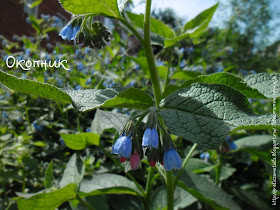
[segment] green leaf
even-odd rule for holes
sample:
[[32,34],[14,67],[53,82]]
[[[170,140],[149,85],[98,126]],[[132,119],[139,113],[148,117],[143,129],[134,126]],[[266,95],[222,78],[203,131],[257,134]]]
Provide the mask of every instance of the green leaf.
[[233,175],[233,174],[236,170],[236,169],[229,166],[230,165],[224,165],[226,166],[222,166],[220,170],[220,175],[219,180],[221,181],[225,180],[231,176]]
[[263,193],[262,191],[250,190],[243,190],[238,187],[234,187],[231,187],[231,191],[242,201],[243,201],[249,205],[255,207],[255,209],[260,209],[271,210],[275,209],[274,207],[273,209],[272,205],[269,205],[267,201],[262,198],[263,197]]
[[81,150],[89,146],[94,145],[99,145],[100,136],[98,134],[94,133],[80,133],[76,134],[60,134],[67,147],[68,147],[74,150]]
[[1,83],[9,88],[22,93],[28,94],[32,94],[40,97],[47,98],[49,99],[58,101],[71,103],[72,102],[70,97],[64,92],[60,90],[54,86],[49,84],[37,82],[38,81],[33,81],[25,79],[20,79],[15,77],[0,70],[0,81]]
[[[267,149],[271,149],[271,147],[273,136],[271,135],[255,135],[251,136],[245,137],[234,141],[238,148],[237,151],[241,149],[248,148],[253,148],[267,151]],[[277,137],[277,142],[280,142],[280,137]],[[234,151],[231,152],[235,152],[235,149]]]
[[52,85],[24,79],[19,79],[13,76],[2,71],[0,71],[0,82],[6,86],[12,89],[23,93],[36,95],[37,96],[47,98],[53,100],[64,102],[72,103],[75,108],[80,111],[86,111],[94,109],[100,107],[108,107],[129,108],[142,109],[144,110],[154,105],[152,98],[147,94],[139,89],[131,88],[125,89],[121,88],[111,89],[93,89],[77,90],[73,91],[69,90],[61,90]]
[[173,93],[161,101],[160,105],[162,109],[159,113],[163,118],[166,125],[173,134],[180,136],[195,143],[198,143],[201,147],[211,149],[216,149],[224,140],[230,131],[242,128],[265,129],[272,128],[272,115],[256,116],[251,109],[249,102],[245,96],[238,91],[228,86],[216,84],[210,84],[195,83],[191,87],[179,90]]
[[[197,199],[191,195],[191,194],[184,190],[180,188],[176,187],[175,189],[174,196],[174,208],[175,210],[179,209],[183,209],[197,201]],[[166,189],[163,185],[162,187],[158,188],[153,195],[151,201],[152,199],[151,206],[151,210],[165,209],[166,208],[167,210],[167,196]]]
[[167,72],[168,70],[167,66],[158,66],[157,68],[160,79],[164,80]]
[[54,210],[58,207],[63,203],[71,199],[75,198],[76,194],[75,192],[76,188],[76,184],[70,184],[61,189],[59,189],[49,193],[45,193],[37,194],[27,199],[21,199],[17,200],[17,205],[19,210]]
[[43,0],[35,0],[31,5],[30,7],[31,9],[41,4]]
[[193,71],[177,71],[172,75],[171,79],[178,79],[187,80],[194,79],[196,77],[201,75],[201,73]]
[[204,178],[198,175],[184,170],[181,177],[181,181],[178,182],[178,186],[185,190],[195,197],[199,200],[210,206],[215,209],[225,209],[238,210],[240,209],[238,205],[232,200],[228,194],[218,187],[218,186]]
[[165,47],[169,47],[173,45],[177,42],[188,37],[195,37],[197,36],[206,29],[208,25],[212,18],[212,17],[216,10],[218,5],[218,3],[204,11],[198,15],[193,19],[185,24],[183,34],[180,35],[175,37],[176,38],[165,39]]
[[[161,21],[154,18],[151,18],[151,32],[155,33],[165,38],[172,38],[175,36],[175,32],[167,25]],[[144,28],[144,15],[142,14],[135,14],[130,12],[126,12],[126,13],[133,24],[134,25],[142,29]]]
[[84,197],[85,196],[99,195],[106,194],[125,194],[138,195],[139,191],[135,184],[131,181],[125,177],[120,175],[105,173],[107,174],[94,174],[91,179],[83,179],[81,183],[80,184],[79,194]]
[[193,19],[185,24],[184,28],[184,32],[187,32],[187,30],[191,30],[200,31],[206,29],[206,28],[211,20],[218,6],[218,3],[213,6],[207,9],[199,14]]
[[112,128],[116,128],[119,133],[122,131],[125,125],[128,121],[130,118],[130,116],[118,113],[111,112],[98,109],[95,114],[94,118],[91,125],[91,131],[100,135],[101,135],[104,130],[107,129]]
[[192,171],[194,173],[203,173],[211,171],[215,166],[215,165],[210,164],[210,163],[200,159],[196,158],[190,158],[187,165],[186,165],[185,169],[189,171]]
[[64,8],[66,10],[76,15],[81,14],[86,14],[88,13],[96,15],[100,15],[109,17],[117,19],[122,19],[121,12],[123,8],[126,1],[121,1],[119,5],[117,0],[59,0]]
[[83,178],[85,170],[85,167],[82,160],[79,157],[78,159],[75,152],[70,159],[66,166],[66,168],[64,171],[62,179],[59,184],[61,188],[62,188],[71,183],[78,184],[80,183]]
[[54,182],[53,167],[53,162],[52,160],[48,166],[47,171],[46,169],[44,183],[45,188],[50,188],[52,187]]
[[258,90],[248,86],[246,82],[244,82],[242,78],[236,75],[230,73],[226,73],[225,72],[221,73],[216,73],[208,75],[202,75],[195,78],[196,79],[189,80],[183,83],[180,87],[178,86],[171,86],[167,88],[163,94],[165,97],[177,89],[189,87],[191,84],[199,82],[210,84],[223,84],[229,86],[238,90],[243,93],[243,94],[249,98],[267,98],[262,94],[258,91]]
[[123,91],[120,87],[119,89],[91,89],[72,91],[66,91],[73,100],[73,106],[80,111],[86,111],[101,107],[110,107],[125,108],[146,109],[153,106],[153,100],[149,95],[138,89],[132,88],[127,89]]
[[256,89],[261,93],[268,98],[276,98],[280,97],[280,74],[276,73],[259,73],[257,74],[252,74],[245,77],[244,80],[248,85],[250,87]]

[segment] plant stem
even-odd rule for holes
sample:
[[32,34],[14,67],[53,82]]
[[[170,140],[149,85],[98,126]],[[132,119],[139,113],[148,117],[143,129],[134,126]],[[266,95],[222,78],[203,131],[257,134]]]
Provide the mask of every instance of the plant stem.
[[175,181],[174,180],[174,185],[175,187],[177,183],[186,165],[194,150],[196,149],[197,145],[195,142],[190,150],[187,155],[182,164],[182,168],[177,175]]
[[94,210],[94,209],[91,205],[86,202],[81,198],[80,198],[78,194],[77,193],[76,199],[80,201],[79,202],[83,205],[89,210]]
[[144,45],[145,53],[149,68],[151,79],[153,85],[153,89],[156,106],[157,108],[159,105],[159,103],[161,99],[161,91],[159,82],[159,78],[155,63],[154,55],[152,49],[150,38],[150,22],[151,4],[151,0],[147,0],[146,3],[146,7],[144,21]]
[[132,25],[128,23],[128,21],[122,18],[118,20],[123,23],[132,33],[136,36],[143,46],[144,46],[144,41],[142,37]]
[[169,78],[170,68],[171,64],[170,66],[170,62],[168,59],[168,64],[166,73],[165,78],[164,90],[165,90],[169,83]]
[[146,185],[145,198],[145,209],[149,209],[150,203],[150,197],[151,191],[152,181],[154,173],[154,171],[152,167],[149,167],[149,171]]
[[166,175],[167,179],[166,181],[167,193],[167,204],[168,210],[173,210],[174,208],[174,188],[173,175],[171,169],[170,171],[166,171]]
[[220,180],[221,166],[221,158],[218,154],[215,170],[215,176],[216,174],[215,181],[216,185],[218,185]]

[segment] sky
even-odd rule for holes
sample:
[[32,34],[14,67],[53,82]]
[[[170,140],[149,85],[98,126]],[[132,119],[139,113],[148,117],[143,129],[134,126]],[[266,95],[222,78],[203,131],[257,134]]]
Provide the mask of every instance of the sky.
[[[174,9],[174,10],[178,15],[178,16],[183,18],[187,20],[188,19],[190,19],[194,17],[202,11],[214,5],[217,1],[218,0],[167,0],[156,0],[152,1],[152,10],[162,8],[160,9],[170,8]],[[145,9],[145,4],[141,4],[141,0],[133,0],[135,7],[132,12],[139,13],[144,13]],[[172,2],[172,4],[169,3]]]

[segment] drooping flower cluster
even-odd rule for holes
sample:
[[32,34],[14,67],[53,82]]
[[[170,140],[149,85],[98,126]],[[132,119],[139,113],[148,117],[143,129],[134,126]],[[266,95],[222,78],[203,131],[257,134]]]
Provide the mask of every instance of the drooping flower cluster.
[[[107,30],[109,29],[103,25],[104,24],[98,21],[94,21],[91,25],[91,20],[93,17],[88,18],[82,17],[75,17],[60,31],[59,35],[64,39],[69,41],[73,40],[77,44],[81,44],[87,47],[101,49],[101,48],[106,46],[106,42],[109,42],[111,33]],[[90,21],[87,20],[90,19]]]
[[[140,161],[143,157],[143,149],[145,152],[145,154],[150,165],[152,167],[156,166],[157,162],[164,166],[165,170],[178,169],[182,169],[182,162],[181,158],[179,154],[176,150],[174,145],[169,135],[166,131],[162,130],[163,134],[161,138],[159,138],[161,129],[158,128],[160,127],[157,122],[158,122],[156,114],[150,114],[148,120],[147,126],[143,134],[139,128],[133,129],[133,121],[130,122],[125,126],[123,134],[117,139],[112,148],[112,154],[118,154],[121,162],[129,161],[132,170],[136,170],[140,165]],[[128,133],[130,135],[124,135]]]

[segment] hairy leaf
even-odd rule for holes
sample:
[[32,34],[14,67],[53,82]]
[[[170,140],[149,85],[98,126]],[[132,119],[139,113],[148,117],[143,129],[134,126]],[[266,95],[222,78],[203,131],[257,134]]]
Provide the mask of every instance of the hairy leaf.
[[125,89],[121,88],[109,89],[99,89],[71,90],[61,90],[52,85],[46,83],[42,83],[25,79],[19,79],[13,76],[2,71],[0,71],[0,82],[9,88],[27,94],[31,94],[49,99],[63,102],[72,103],[75,108],[80,111],[86,111],[94,109],[100,107],[112,107],[125,108],[146,109],[153,106],[153,101],[151,97],[147,94],[139,89],[131,88]]
[[120,175],[105,173],[107,174],[97,174],[93,175],[91,179],[84,179],[80,184],[80,190],[79,194],[82,196],[98,195],[105,194],[126,194],[137,195],[139,191],[134,183],[125,177]]
[[276,73],[259,73],[257,74],[252,74],[245,77],[244,80],[248,85],[249,87],[257,89],[257,90],[268,98],[276,98],[280,97],[280,74]]
[[101,135],[104,130],[107,129],[112,128],[116,128],[119,133],[122,131],[125,125],[128,121],[130,118],[130,116],[118,113],[108,112],[110,111],[105,111],[98,109],[95,114],[94,119],[92,122],[91,128],[92,132],[97,133]]
[[199,82],[210,84],[222,84],[230,86],[238,90],[243,93],[243,94],[249,98],[266,98],[263,94],[258,91],[258,90],[248,86],[243,80],[242,78],[236,75],[229,73],[224,72],[222,73],[216,73],[208,75],[202,75],[195,78],[187,81],[185,82],[180,86],[169,86],[165,91],[163,94],[165,97],[173,92],[177,89],[189,87],[191,84]]
[[185,190],[195,197],[199,200],[210,206],[215,209],[225,209],[238,210],[240,209],[238,205],[231,199],[229,195],[213,183],[208,181],[207,179],[203,178],[198,175],[191,172],[186,172],[188,171],[184,170],[181,177],[181,181],[178,182],[178,186]]
[[20,79],[16,77],[6,73],[0,70],[0,82],[4,85],[13,90],[21,92],[27,94],[32,94],[41,97],[63,102],[72,103],[72,101],[70,97],[66,93],[52,85],[35,81],[33,81],[25,79]]
[[76,184],[80,183],[83,178],[85,170],[85,167],[82,160],[79,157],[78,159],[76,153],[74,153],[70,159],[66,166],[66,168],[64,171],[62,179],[59,184],[61,188],[62,188],[71,183],[75,183]]
[[238,91],[228,86],[216,84],[210,84],[195,83],[191,87],[178,90],[161,101],[160,105],[162,109],[159,113],[163,118],[166,125],[171,132],[186,139],[199,144],[201,147],[211,149],[216,149],[224,140],[230,131],[241,128],[265,129],[272,128],[272,115],[267,115],[258,117],[254,114],[246,97]]
[[96,15],[100,15],[118,19],[122,18],[121,13],[120,13],[123,9],[124,5],[126,1],[110,0],[59,0],[64,8],[66,10],[74,14],[86,14],[88,13]]
[[85,111],[90,110],[101,107],[110,107],[127,108],[146,109],[153,105],[153,101],[151,97],[147,94],[140,90],[139,89],[131,88],[124,90],[120,88],[116,89],[91,89],[72,91],[65,91],[69,94],[73,101],[73,106],[80,111]]

